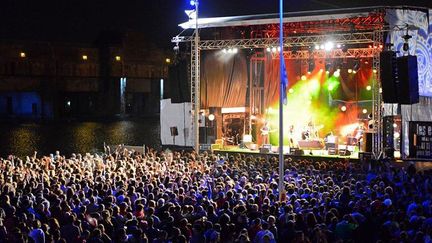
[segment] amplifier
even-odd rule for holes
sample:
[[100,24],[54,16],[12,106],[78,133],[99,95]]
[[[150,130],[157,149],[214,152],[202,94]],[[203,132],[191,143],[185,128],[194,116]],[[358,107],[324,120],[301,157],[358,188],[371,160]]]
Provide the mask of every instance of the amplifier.
[[269,148],[261,147],[259,150],[260,153],[269,153],[270,151],[270,149]]

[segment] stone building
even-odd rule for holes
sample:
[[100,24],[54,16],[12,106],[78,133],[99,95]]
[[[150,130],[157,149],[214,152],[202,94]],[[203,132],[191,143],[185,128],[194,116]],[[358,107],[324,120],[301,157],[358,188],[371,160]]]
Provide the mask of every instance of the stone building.
[[50,119],[68,117],[107,117],[119,115],[142,116],[150,116],[159,114],[159,102],[162,94],[163,80],[166,80],[169,58],[166,52],[148,43],[142,34],[136,33],[117,34],[113,33],[103,33],[94,44],[61,43],[30,41],[0,41],[0,118],[11,118]]

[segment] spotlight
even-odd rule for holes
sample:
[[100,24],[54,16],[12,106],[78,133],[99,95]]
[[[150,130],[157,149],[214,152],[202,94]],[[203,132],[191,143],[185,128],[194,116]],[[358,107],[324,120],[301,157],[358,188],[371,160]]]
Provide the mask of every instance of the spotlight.
[[173,47],[173,51],[176,53],[178,53],[180,49],[178,43],[175,43],[177,44]]
[[288,91],[288,92],[292,94],[294,91],[291,87]]
[[269,47],[267,47],[266,50],[267,52],[271,52],[271,48]]
[[302,75],[301,78],[302,81],[304,81],[308,78],[304,75]]
[[366,114],[368,112],[367,109],[363,109],[362,112],[364,114]]
[[365,88],[369,91],[371,90],[371,86],[369,85]]
[[347,47],[344,43],[344,45],[342,45],[341,49],[344,53],[348,52],[348,45]]
[[373,69],[373,73],[377,74],[375,73],[377,73],[377,69]]
[[190,3],[191,6],[194,6],[198,4],[198,1],[196,0],[191,0]]
[[333,73],[333,76],[338,78],[339,76],[340,78],[340,69],[339,69]]
[[210,120],[208,121],[213,121],[215,119],[215,115],[213,114],[209,114],[208,119]]
[[319,45],[315,45],[315,50],[319,50],[320,48],[320,46]]
[[223,53],[227,53],[227,49],[225,47],[222,51]]
[[324,50],[325,46],[324,44],[321,44],[320,47],[321,50]]
[[20,52],[20,56],[21,58],[25,58],[26,57],[26,53],[24,52]]
[[397,128],[397,124],[395,123],[393,123],[393,127],[396,128]]
[[369,122],[368,120],[368,127],[369,129],[373,129],[374,127],[375,120],[374,122],[374,120],[370,120]]
[[348,108],[344,105],[340,108],[341,110],[341,111],[345,112],[347,109]]
[[238,48],[233,48],[233,52],[232,50],[233,53],[238,53]]
[[276,47],[272,47],[271,51],[274,53],[276,53],[277,49]]
[[379,93],[382,93],[382,88],[379,88]]
[[351,74],[352,72],[353,74],[353,70],[352,69],[348,69],[347,72]]
[[341,44],[337,44],[336,46],[337,48],[341,48],[343,46]]
[[334,47],[334,43],[330,41],[329,41],[325,43],[324,48],[326,51],[329,51],[333,49]]

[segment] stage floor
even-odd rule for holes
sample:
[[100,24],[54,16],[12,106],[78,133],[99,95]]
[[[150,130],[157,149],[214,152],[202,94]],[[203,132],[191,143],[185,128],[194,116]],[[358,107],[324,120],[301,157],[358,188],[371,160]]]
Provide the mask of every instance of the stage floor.
[[[359,152],[354,151],[350,153],[350,155],[343,156],[338,154],[334,155],[329,155],[327,150],[303,150],[304,153],[300,155],[298,154],[292,154],[288,152],[290,151],[289,147],[284,147],[283,151],[284,156],[293,157],[303,157],[335,159],[350,159],[359,160]],[[268,155],[277,156],[278,154],[277,149],[264,153],[259,150],[253,150],[246,148],[240,148],[237,146],[224,146],[223,148],[217,149],[213,149],[214,153],[221,153],[219,154],[228,153],[230,154],[235,153],[241,153],[257,155]]]

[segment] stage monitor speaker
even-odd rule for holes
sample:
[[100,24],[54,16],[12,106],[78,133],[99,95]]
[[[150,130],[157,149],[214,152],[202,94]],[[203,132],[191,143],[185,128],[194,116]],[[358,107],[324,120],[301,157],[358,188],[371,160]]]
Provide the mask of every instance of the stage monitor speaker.
[[268,153],[270,152],[270,149],[265,147],[261,147],[259,150],[260,153],[265,153],[263,154]]
[[340,149],[339,151],[339,155],[342,156],[350,156],[351,154],[351,152],[347,149]]
[[418,74],[417,56],[404,56],[397,58],[397,64],[399,83],[399,104],[414,104],[419,102]]
[[368,153],[372,152],[373,137],[373,133],[367,132],[368,133],[364,133],[363,138],[362,147],[362,151],[364,152],[368,152]]
[[381,76],[382,96],[384,103],[398,103],[398,67],[397,63],[396,54],[394,51],[384,51],[380,53],[380,72]]
[[178,136],[178,129],[175,125],[174,127],[170,127],[170,130],[171,136]]

